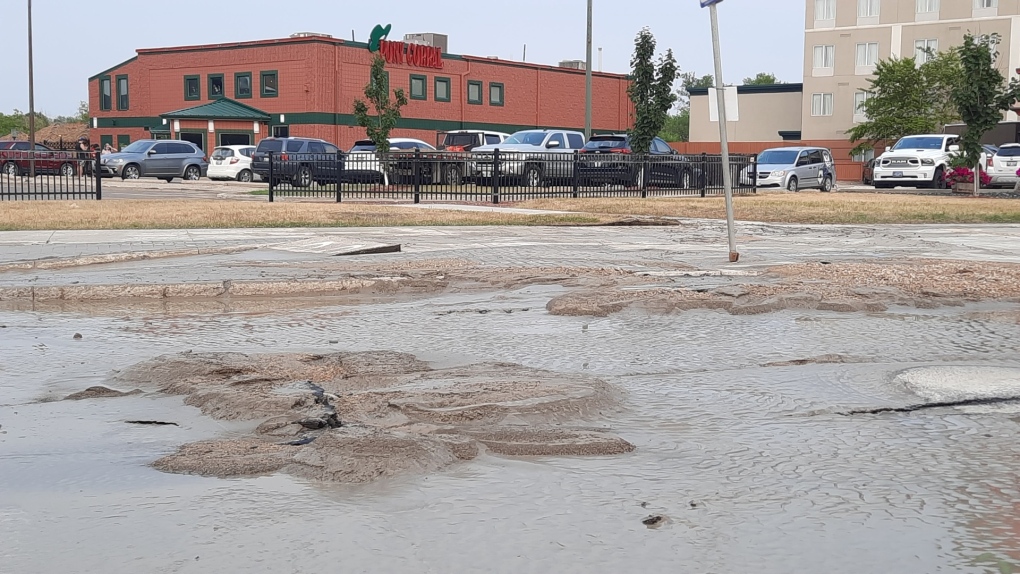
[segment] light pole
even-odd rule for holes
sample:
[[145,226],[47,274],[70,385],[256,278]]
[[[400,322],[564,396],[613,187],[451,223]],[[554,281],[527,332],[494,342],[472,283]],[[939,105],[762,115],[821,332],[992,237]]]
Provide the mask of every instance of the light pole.
[[32,0],[27,0],[28,30],[28,60],[29,106],[29,176],[34,178],[35,174],[35,126],[34,93],[33,48],[32,31]]
[[585,123],[585,137],[586,141],[591,138],[592,126],[592,9],[592,0],[587,0],[587,26],[586,49],[586,66],[585,70],[586,90]]
[[736,250],[734,229],[732,195],[732,179],[730,171],[730,165],[727,132],[725,98],[725,89],[723,81],[717,13],[717,4],[723,0],[701,0],[701,6],[710,8],[711,28],[713,45],[719,129],[720,135],[721,159],[727,221],[729,256],[729,262],[738,262],[739,254]]

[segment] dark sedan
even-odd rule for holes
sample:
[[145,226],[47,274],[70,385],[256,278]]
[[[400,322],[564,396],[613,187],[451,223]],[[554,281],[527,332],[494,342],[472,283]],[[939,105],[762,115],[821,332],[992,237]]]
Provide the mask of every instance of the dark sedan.
[[[701,171],[686,158],[674,150],[662,139],[654,138],[650,146],[646,162],[644,156],[634,154],[630,144],[630,137],[625,134],[611,134],[609,135],[594,135],[580,152],[581,156],[578,161],[578,178],[582,185],[603,184],[615,184],[642,187],[647,173],[647,185],[660,186],[673,186],[684,189],[692,189],[701,178]],[[647,164],[647,170],[643,169]]]

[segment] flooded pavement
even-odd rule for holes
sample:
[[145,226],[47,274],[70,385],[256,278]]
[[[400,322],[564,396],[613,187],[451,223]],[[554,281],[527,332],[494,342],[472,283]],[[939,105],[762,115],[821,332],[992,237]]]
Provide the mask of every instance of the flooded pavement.
[[[710,309],[662,312],[632,306],[603,317],[552,315],[545,305],[576,287],[535,278],[528,284],[436,292],[425,296],[217,303],[182,301],[156,304],[121,301],[38,310],[0,311],[0,572],[120,572],[299,571],[328,568],[362,572],[618,572],[634,570],[716,572],[990,572],[1020,568],[1020,402],[1014,400],[896,412],[899,407],[933,402],[1016,397],[1020,392],[1020,322],[1014,303],[987,301],[928,309],[890,304],[884,311],[839,312],[800,307],[744,316]],[[400,475],[362,484],[337,484],[279,474],[249,478],[213,478],[160,472],[151,464],[187,443],[248,437],[261,421],[212,419],[181,399],[148,390],[127,396],[59,400],[98,384],[129,391],[115,376],[143,360],[186,352],[309,353],[388,351],[412,354],[440,370],[493,361],[605,381],[621,394],[619,407],[595,414],[587,424],[609,431],[637,447],[630,453],[592,457],[514,457],[485,453],[433,472]],[[661,253],[643,258],[598,246],[609,265],[628,257],[636,268],[666,267]],[[175,425],[139,425],[126,421],[163,421]],[[148,262],[141,271],[154,276],[159,268]],[[700,286],[720,277],[694,277]]]

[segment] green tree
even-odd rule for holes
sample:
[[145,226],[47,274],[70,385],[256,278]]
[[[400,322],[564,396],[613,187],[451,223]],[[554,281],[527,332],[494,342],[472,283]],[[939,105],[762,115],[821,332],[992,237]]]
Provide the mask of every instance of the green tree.
[[689,142],[690,128],[690,101],[689,88],[711,88],[715,81],[712,75],[697,76],[692,72],[687,72],[679,75],[681,87],[677,91],[676,105],[678,109],[677,113],[669,115],[662,129],[659,133],[659,137],[669,142]]
[[744,78],[743,85],[773,85],[782,83],[775,75],[771,73],[760,72],[752,77]]
[[[7,135],[15,131],[23,135],[25,140],[29,131],[29,115],[17,109],[15,109],[11,115],[0,113],[0,135]],[[35,126],[37,130],[46,127],[50,124],[50,120],[43,113],[35,112]]]
[[[377,153],[384,155],[389,151],[389,135],[400,116],[400,108],[409,103],[402,88],[393,90],[393,100],[390,99],[388,78],[385,69],[385,60],[377,54],[371,67],[370,80],[363,92],[368,103],[358,99],[354,102],[353,111],[358,125],[366,129],[368,139],[372,140],[376,147]],[[370,115],[370,104],[375,115]]]
[[643,153],[649,150],[653,138],[661,131],[667,120],[669,112],[677,100],[677,95],[674,91],[673,86],[678,74],[678,69],[672,50],[667,50],[666,54],[660,57],[657,64],[653,62],[656,44],[654,37],[647,28],[643,28],[638,34],[635,40],[635,51],[631,60],[632,72],[632,81],[628,89],[628,94],[635,107],[634,125],[630,131],[630,141],[632,149]]
[[1003,119],[1003,113],[1011,108],[1020,98],[1020,80],[1014,79],[1007,83],[1005,78],[995,65],[998,54],[992,46],[998,42],[998,35],[985,35],[975,36],[967,34],[959,51],[964,80],[956,84],[950,94],[962,121],[968,126],[960,141],[962,156],[970,166],[978,165],[982,151],[981,138]]
[[878,62],[868,90],[868,97],[860,107],[867,119],[846,132],[853,143],[859,143],[853,152],[858,152],[868,149],[883,141],[893,141],[910,134],[940,133],[945,125],[958,120],[958,113],[952,99],[953,90],[964,79],[958,52],[954,49],[936,54],[930,52],[926,62],[918,66],[915,58],[891,59]]
[[77,123],[88,123],[89,119],[89,104],[85,101],[80,101],[77,113],[72,116],[58,116],[52,119],[52,123],[56,124]]

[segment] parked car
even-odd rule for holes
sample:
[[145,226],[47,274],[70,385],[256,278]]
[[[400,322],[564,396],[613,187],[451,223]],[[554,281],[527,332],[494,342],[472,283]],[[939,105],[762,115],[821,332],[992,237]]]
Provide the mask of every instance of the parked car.
[[[633,154],[628,134],[608,134],[604,135],[593,135],[579,153],[583,154],[577,162],[578,180],[584,185],[601,183],[633,186],[642,186],[645,175],[643,156]],[[648,172],[648,183],[654,185],[666,185],[689,189],[700,181],[701,170],[695,167],[662,139],[657,137],[651,143],[649,151]]]
[[874,184],[877,189],[890,188],[897,186],[924,187],[942,189],[946,187],[946,174],[949,169],[949,162],[952,156],[959,151],[958,144],[959,136],[952,134],[928,134],[903,137],[876,159],[874,170]]
[[749,186],[754,184],[754,177],[757,176],[757,187],[781,187],[793,192],[807,188],[816,188],[827,192],[832,190],[835,182],[835,168],[830,149],[818,147],[783,147],[764,150],[758,157],[756,174],[752,173],[753,166],[749,166],[740,172],[740,183]]
[[119,176],[123,179],[137,179],[143,177],[156,177],[168,182],[177,177],[187,180],[197,180],[207,175],[208,165],[204,153],[190,142],[179,140],[153,140],[138,140],[130,144],[119,152],[101,156],[101,176],[106,177]]
[[[472,173],[478,179],[488,179],[494,176],[517,178],[527,187],[539,187],[554,181],[563,181],[571,179],[573,175],[573,161],[565,156],[583,149],[585,144],[584,136],[581,132],[561,130],[523,130],[515,133],[501,143],[481,146],[474,149],[472,161]],[[493,173],[493,154],[498,147],[501,154],[501,162],[498,175]]]
[[875,159],[873,158],[864,163],[862,170],[862,183],[865,185],[872,185],[874,181],[874,172]]
[[[500,144],[511,136],[502,132],[479,130],[457,130],[437,133],[438,150],[448,152],[470,152],[481,146]],[[447,154],[436,157],[440,168],[441,182],[448,185],[456,185],[461,183],[463,176],[470,173],[471,169],[469,156],[457,157]]]
[[[73,177],[77,172],[77,166],[81,159],[72,152],[53,150],[44,145],[36,143],[34,147],[35,170],[37,174],[57,174],[67,177]],[[0,143],[0,168],[3,174],[14,177],[29,173],[31,161],[29,151],[32,149],[28,141],[7,141]]]
[[991,156],[991,161],[987,168],[987,172],[991,179],[991,186],[996,187],[1013,187],[1020,178],[1015,174],[1020,167],[1020,144],[1014,143],[1007,143],[998,148],[995,154]]
[[437,151],[434,147],[424,141],[412,138],[389,138],[392,163],[390,168],[392,173],[387,173],[378,157],[375,143],[371,140],[360,140],[356,142],[349,152],[344,174],[345,181],[352,182],[388,183],[391,175],[397,180],[402,180],[413,176],[413,163],[399,161],[401,154],[412,153],[416,150],[421,151]]
[[251,168],[251,157],[257,147],[249,145],[233,145],[231,146],[221,146],[214,149],[209,161],[208,175],[209,179],[221,179],[236,180],[242,182],[251,182],[255,178]]
[[272,182],[275,185],[286,180],[295,187],[307,187],[315,183],[329,183],[337,181],[337,174],[343,170],[345,158],[337,146],[320,139],[296,137],[272,137],[261,140],[252,154],[251,163],[252,172],[266,181],[270,181],[270,154],[272,154]]

